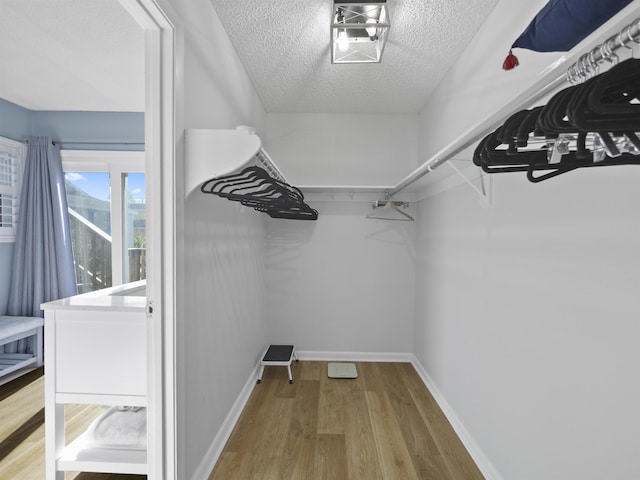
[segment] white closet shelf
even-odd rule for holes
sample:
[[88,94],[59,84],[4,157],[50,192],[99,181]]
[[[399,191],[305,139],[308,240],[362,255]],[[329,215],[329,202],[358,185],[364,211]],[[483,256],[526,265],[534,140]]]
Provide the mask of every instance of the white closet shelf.
[[[394,186],[366,185],[309,185],[297,187],[304,193],[306,201],[333,201],[338,202],[342,201],[357,202],[373,202],[385,200],[387,194]],[[415,199],[413,192],[404,192],[393,199],[398,201],[413,202]]]
[[394,186],[373,186],[351,185],[303,185],[297,187],[305,192],[314,193],[383,193],[392,189]]
[[87,445],[84,435],[81,435],[64,449],[61,456],[57,460],[57,470],[64,471],[105,472],[120,474],[136,474],[143,475],[147,474],[147,450],[135,449],[103,448]]
[[268,155],[261,147],[261,140],[250,127],[239,127],[235,129],[185,129],[185,197],[198,188],[205,182],[211,179],[241,171],[245,167],[255,165],[264,169],[274,178],[286,182],[285,177]]

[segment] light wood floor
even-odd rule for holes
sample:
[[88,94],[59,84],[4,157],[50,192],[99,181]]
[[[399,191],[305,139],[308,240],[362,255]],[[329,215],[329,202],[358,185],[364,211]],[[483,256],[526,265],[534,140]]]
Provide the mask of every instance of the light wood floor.
[[[328,379],[326,362],[300,362],[293,365],[294,384],[289,385],[285,367],[267,367],[261,384],[257,385],[209,480],[254,480],[259,479],[326,480],[482,480],[482,476],[430,394],[410,364],[400,363],[357,363],[359,378],[354,380]],[[44,378],[40,369],[0,387],[0,479],[23,480],[44,480]],[[70,440],[84,431],[101,407],[73,405],[67,408],[67,436]],[[138,480],[147,478],[142,476],[67,472],[65,480]]]
[[418,479],[441,480],[481,480],[482,476],[431,395],[409,363],[356,363],[359,377],[355,380],[327,378],[327,362],[300,362],[293,365],[294,384],[289,385],[285,367],[266,367],[262,383],[256,386],[209,480],[241,479],[246,480],[288,479],[305,480],[409,480]]
[[[0,479],[15,480],[43,480],[45,476],[44,458],[45,454],[44,435],[44,382],[43,369],[40,368],[0,387]],[[72,405],[65,408],[67,442],[72,440],[84,431],[95,417],[104,409],[98,406]],[[65,480],[134,480],[146,479],[146,476],[66,472]]]

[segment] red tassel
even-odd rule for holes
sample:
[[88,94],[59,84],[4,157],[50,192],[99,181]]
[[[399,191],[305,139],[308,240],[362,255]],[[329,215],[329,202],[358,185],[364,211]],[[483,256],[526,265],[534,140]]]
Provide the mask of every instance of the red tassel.
[[512,52],[510,49],[509,53],[505,59],[502,66],[502,69],[506,71],[511,70],[520,64],[515,54],[514,56]]

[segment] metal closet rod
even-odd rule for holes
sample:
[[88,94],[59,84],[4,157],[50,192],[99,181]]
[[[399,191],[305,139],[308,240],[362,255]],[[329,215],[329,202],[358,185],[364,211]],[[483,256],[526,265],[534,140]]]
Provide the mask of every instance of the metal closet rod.
[[405,178],[397,185],[388,192],[389,197],[392,197],[441,165],[445,163],[462,151],[480,140],[500,126],[508,116],[523,105],[532,104],[565,82],[565,75],[563,74],[550,81],[546,79],[538,81],[494,114],[467,130],[442,149],[433,155],[424,163]]
[[584,80],[597,73],[599,64],[605,61],[615,63],[617,59],[616,51],[622,48],[632,48],[627,45],[633,43],[639,44],[640,38],[640,17],[620,30],[617,34],[610,37],[587,53],[582,55],[574,64],[567,69],[566,77],[569,82],[573,83],[580,80]]
[[[72,141],[56,140],[52,140],[52,144],[78,145],[141,145],[145,146],[145,142],[136,142],[114,141]],[[28,139],[27,138],[23,139],[23,143],[28,143]]]
[[97,144],[120,145],[144,145],[144,142],[129,142],[107,141],[69,141],[59,140],[58,143],[65,144]]
[[480,124],[472,127],[454,140],[447,146],[436,153],[418,168],[406,177],[396,186],[388,192],[389,197],[392,197],[438,167],[451,159],[457,154],[480,140],[500,126],[509,115],[524,105],[529,105],[535,102],[567,81],[570,69],[576,69],[582,59],[583,65],[587,57],[592,68],[600,62],[613,57],[612,53],[623,47],[627,48],[628,42],[640,43],[640,18],[623,28],[618,34],[611,37],[588,53],[580,57],[565,73],[550,81],[539,80],[495,114],[486,119]]
[[112,141],[71,141],[57,140],[53,140],[53,143],[69,145],[145,145],[145,142],[134,142]]

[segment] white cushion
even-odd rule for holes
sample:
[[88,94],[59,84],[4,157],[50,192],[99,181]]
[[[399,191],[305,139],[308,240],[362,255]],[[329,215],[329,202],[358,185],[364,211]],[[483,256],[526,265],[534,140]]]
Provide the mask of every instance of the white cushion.
[[14,316],[0,316],[0,339],[11,337],[44,325],[44,319],[40,317]]

